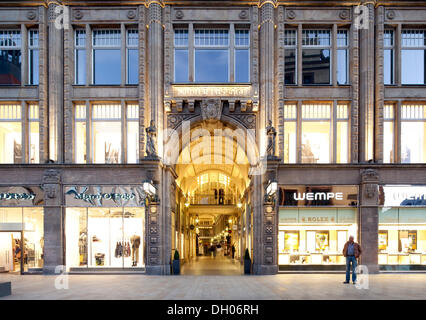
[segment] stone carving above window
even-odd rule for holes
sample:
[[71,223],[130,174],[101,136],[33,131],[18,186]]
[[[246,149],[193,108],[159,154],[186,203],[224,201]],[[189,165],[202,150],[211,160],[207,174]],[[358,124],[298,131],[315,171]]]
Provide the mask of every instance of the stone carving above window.
[[222,112],[222,104],[220,100],[221,99],[210,99],[206,100],[203,100],[201,104],[201,112],[203,120],[220,120]]

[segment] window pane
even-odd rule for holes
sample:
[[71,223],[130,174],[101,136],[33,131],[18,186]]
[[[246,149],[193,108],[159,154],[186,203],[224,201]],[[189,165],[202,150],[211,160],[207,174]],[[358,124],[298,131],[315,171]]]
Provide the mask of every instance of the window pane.
[[348,163],[348,141],[349,137],[348,128],[348,122],[344,121],[338,121],[337,124],[336,145],[336,163]]
[[175,82],[188,82],[189,78],[188,63],[188,50],[186,49],[176,49],[175,51],[174,66]]
[[425,50],[401,50],[401,69],[402,84],[425,84]]
[[139,154],[138,132],[139,126],[137,121],[130,121],[128,122],[127,123],[127,163],[136,163],[138,162]]
[[0,50],[0,85],[21,85],[21,50]]
[[383,159],[384,163],[393,163],[394,161],[393,153],[394,131],[394,125],[393,121],[384,121],[383,144]]
[[394,66],[393,50],[389,49],[385,49],[387,50],[384,50],[384,84],[393,84],[394,80],[393,81],[394,74],[393,76],[394,72],[393,70]]
[[25,247],[27,254],[27,258],[23,260],[26,261],[25,271],[28,271],[28,269],[41,268],[43,267],[43,257],[44,235],[44,214],[42,208],[23,208],[23,218],[25,226],[24,233],[25,243]]
[[424,163],[426,159],[426,150],[425,146],[426,136],[426,122],[415,122],[401,121],[401,163]]
[[284,122],[284,162],[287,163],[296,163],[296,122],[292,121],[294,122]]
[[302,163],[330,163],[330,123],[325,121],[314,121],[312,122],[302,122],[302,143],[301,147],[302,157]]
[[228,73],[229,75],[228,60],[228,50],[201,50],[197,49],[195,52],[195,81],[200,82],[228,82],[229,80]]
[[87,244],[88,240],[87,236],[87,208],[66,208],[66,219],[65,223],[66,233],[66,257],[67,269],[71,267],[76,267],[87,266],[88,250]]
[[285,49],[285,84],[296,84],[296,49]]
[[22,137],[21,130],[22,130],[20,122],[0,122],[0,163],[22,163]]
[[30,157],[29,162],[32,163],[39,163],[39,122],[33,121],[31,122],[30,123],[30,133],[29,137],[30,141],[29,146]]
[[121,57],[120,50],[112,49],[106,49],[102,50],[94,50],[94,84],[121,84]]
[[127,65],[128,71],[127,70],[128,75],[128,84],[137,84],[138,82],[138,50],[136,49],[128,49],[128,67]]
[[245,49],[246,50],[235,50],[235,82],[249,82],[249,50]]
[[341,85],[344,84],[348,84],[348,52],[345,48],[345,50],[337,50],[337,83]]
[[121,123],[114,121],[93,121],[93,163],[121,163]]
[[39,50],[30,50],[29,53],[29,63],[30,69],[29,80],[29,84],[36,85],[40,84],[39,83]]
[[303,84],[330,84],[330,50],[326,49],[303,49],[302,63],[303,73]]
[[75,159],[76,163],[86,163],[87,159],[86,154],[86,123],[81,121],[76,121],[75,126]]
[[86,50],[76,50],[76,55],[75,59],[76,67],[75,72],[76,70],[75,79],[75,83],[80,85],[84,85],[86,82]]

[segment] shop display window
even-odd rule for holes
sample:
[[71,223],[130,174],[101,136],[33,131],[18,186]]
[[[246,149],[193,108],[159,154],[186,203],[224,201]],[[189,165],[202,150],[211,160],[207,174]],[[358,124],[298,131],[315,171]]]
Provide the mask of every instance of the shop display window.
[[43,208],[31,207],[16,207],[14,208],[0,208],[0,268],[3,267],[5,271],[14,272],[22,271],[27,272],[31,270],[39,269],[43,267],[44,249],[44,217]]
[[143,247],[144,215],[144,208],[67,208],[66,215],[66,245],[67,267],[100,267],[125,268],[140,267],[144,266]]

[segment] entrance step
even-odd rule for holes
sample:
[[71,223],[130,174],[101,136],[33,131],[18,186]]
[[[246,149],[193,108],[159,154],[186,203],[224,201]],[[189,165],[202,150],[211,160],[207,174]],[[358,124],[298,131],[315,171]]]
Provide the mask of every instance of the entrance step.
[[141,268],[70,268],[70,274],[122,274],[145,274],[145,268],[143,267]]
[[0,282],[0,297],[2,297],[7,296],[12,294],[11,291],[11,282]]

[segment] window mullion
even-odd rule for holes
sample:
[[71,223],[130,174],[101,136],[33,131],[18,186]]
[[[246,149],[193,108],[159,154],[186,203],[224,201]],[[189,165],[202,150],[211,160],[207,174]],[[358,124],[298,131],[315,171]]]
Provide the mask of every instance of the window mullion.
[[92,127],[91,129],[92,123],[92,110],[90,102],[86,99],[86,163],[92,163],[92,152],[91,154],[92,146]]
[[332,32],[332,37],[331,42],[332,40],[331,49],[331,60],[332,58],[331,65],[331,82],[333,86],[337,86],[337,25],[333,23]]
[[87,23],[85,27],[86,33],[86,81],[85,85],[88,86],[94,83],[92,74],[93,68],[93,62],[92,55],[93,57],[92,46],[92,33],[91,26]]
[[330,163],[337,163],[337,101],[333,100],[331,111],[331,119],[332,121],[331,126],[332,126],[330,141],[332,144],[330,158]]
[[[298,86],[302,86],[302,25],[300,24],[298,24],[297,35],[297,70],[296,74],[297,80],[297,84]],[[299,110],[299,106],[298,104],[298,108]],[[299,163],[299,158],[298,161]]]
[[28,31],[25,25],[23,23],[21,26],[21,80],[21,85],[29,84],[29,72],[28,53]]
[[25,101],[21,101],[21,151],[22,157],[21,162],[23,163],[27,163],[28,159],[28,149],[29,151],[28,144],[28,129],[29,125],[28,116],[28,109],[27,104]]
[[229,57],[229,63],[228,78],[231,83],[235,82],[235,27],[233,23],[231,23],[230,26],[230,33],[229,44],[228,51],[229,49],[229,54],[228,59]]
[[401,36],[401,32],[402,28],[401,24],[398,24],[396,29],[395,40],[395,46],[394,44],[395,52],[395,73],[396,81],[397,86],[401,86]]
[[128,150],[127,141],[127,108],[126,104],[124,100],[121,100],[121,142],[122,146],[121,159],[121,163],[127,163],[127,148]]
[[194,82],[194,65],[195,63],[194,58],[195,54],[194,50],[194,31],[193,24],[191,23],[189,24],[188,33],[188,55],[189,75],[189,82]]
[[127,57],[126,50],[127,52],[126,35],[126,30],[125,26],[122,22],[121,25],[121,50],[121,85],[124,86],[126,82],[127,71],[126,64]]
[[395,157],[396,163],[400,163],[401,161],[401,102],[402,101],[398,100],[396,107],[394,118],[395,123],[394,138],[395,151],[396,155]]
[[296,120],[296,163],[301,163],[302,158],[301,139],[301,133],[302,113],[302,101],[298,99],[297,103],[297,107],[296,112],[297,113]]

